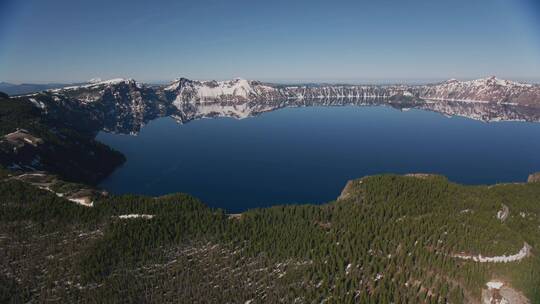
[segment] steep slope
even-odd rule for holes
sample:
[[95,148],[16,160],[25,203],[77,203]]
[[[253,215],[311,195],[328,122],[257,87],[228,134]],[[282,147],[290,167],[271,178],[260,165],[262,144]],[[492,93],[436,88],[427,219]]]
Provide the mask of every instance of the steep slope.
[[459,101],[488,102],[514,104],[520,105],[540,107],[540,85],[524,84],[506,80],[502,80],[492,76],[493,77],[469,81],[460,81],[453,79],[440,84],[421,86],[416,89],[420,98],[435,100]]
[[239,78],[229,81],[194,81],[184,78],[180,78],[164,88],[164,89],[174,101],[174,104],[178,106],[184,103],[225,102],[270,102],[278,100],[288,100],[342,98],[360,99],[371,98],[413,97],[408,87],[404,86],[366,86],[344,85],[310,85],[288,86],[267,84],[257,81],[247,80]]
[[90,183],[95,183],[112,172],[114,168],[123,162],[124,158],[121,154],[98,142],[93,139],[95,134],[92,130],[85,129],[85,124],[81,123],[74,128],[71,121],[65,122],[61,116],[57,118],[53,116],[46,115],[29,100],[24,98],[12,99],[0,96],[0,166],[17,171],[31,171],[42,170],[57,174],[68,180]]
[[238,78],[230,81],[195,81],[184,78],[180,78],[164,88],[169,98],[178,106],[184,103],[225,102],[241,102],[256,101],[263,102],[292,99],[294,100],[307,99],[343,98],[356,99],[376,98],[392,100],[416,101],[423,99],[446,101],[459,101],[507,104],[515,104],[527,106],[540,106],[540,86],[520,83],[489,77],[489,78],[467,81],[450,80],[444,83],[418,86],[396,85],[377,86],[347,85],[307,85],[289,86],[265,84],[257,81],[250,81]]
[[106,130],[127,133],[137,133],[146,122],[160,116],[168,115],[170,106],[165,101],[163,97],[158,95],[159,91],[141,84],[131,79],[115,79],[78,86],[73,86],[41,92],[37,94],[25,96],[49,116],[67,120],[74,119],[73,124],[80,124],[82,119],[85,124],[94,125],[93,131]]
[[183,78],[179,78],[163,89],[168,96],[175,100],[172,102],[178,107],[181,103],[216,102],[243,102],[259,100],[271,100],[279,96],[279,92],[273,87],[261,83],[257,81],[249,81],[244,79],[238,78],[228,81],[196,81]]

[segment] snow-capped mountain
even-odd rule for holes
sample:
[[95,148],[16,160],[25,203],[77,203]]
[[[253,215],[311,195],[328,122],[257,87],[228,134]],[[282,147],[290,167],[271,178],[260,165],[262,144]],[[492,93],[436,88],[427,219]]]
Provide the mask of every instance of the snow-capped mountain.
[[39,104],[43,111],[59,119],[67,119],[74,118],[73,125],[83,123],[101,125],[100,129],[123,132],[137,132],[144,123],[157,117],[167,115],[170,105],[163,96],[157,95],[161,92],[130,79],[113,79],[111,80],[103,81],[75,86],[70,86],[59,89],[49,90],[27,96],[34,104]]
[[273,97],[277,92],[275,88],[263,84],[257,81],[249,81],[244,79],[238,78],[228,81],[195,81],[184,78],[179,78],[163,89],[166,93],[175,95],[175,103],[194,102],[236,101],[237,102],[243,102]]
[[493,76],[492,77],[469,81],[460,81],[452,79],[440,84],[420,86],[417,90],[419,97],[423,99],[454,101],[497,103],[504,103],[534,106],[540,106],[540,86],[536,85],[526,84],[505,80],[501,80]]
[[[143,84],[131,79],[94,80],[86,84],[49,90],[19,98],[27,98],[42,111],[55,119],[73,120],[73,126],[84,124],[115,132],[135,133],[148,121],[158,117],[171,116],[182,122],[202,117],[217,116],[225,116],[241,118],[287,106],[363,104],[369,103],[386,104],[394,106],[424,108],[450,114],[449,103],[455,102],[493,105],[518,106],[527,108],[527,115],[512,114],[499,118],[526,119],[530,113],[540,111],[540,86],[490,78],[469,81],[450,80],[439,84],[421,85],[278,85],[237,78],[227,81],[201,81],[179,78],[166,85],[154,87]],[[489,120],[496,119],[496,108],[490,108]],[[469,114],[475,118],[486,117],[472,109]],[[517,112],[513,110],[504,110],[506,114]]]
[[118,78],[105,81],[98,81],[92,80],[87,84],[75,86],[71,86],[50,90],[48,91],[58,96],[67,96],[78,100],[84,103],[92,103],[101,100],[103,96],[112,91],[117,91],[113,94],[118,94],[124,88],[129,88],[129,91],[136,91],[142,89],[142,85],[131,79]]
[[174,105],[179,105],[184,103],[233,102],[246,102],[251,101],[266,102],[278,100],[301,99],[342,98],[389,98],[393,96],[413,96],[408,87],[402,86],[388,86],[384,87],[378,86],[331,85],[311,86],[304,85],[294,86],[283,86],[271,84],[266,84],[259,81],[247,80],[238,78],[228,81],[195,81],[184,78],[179,78],[163,89],[170,96],[174,96]]
[[383,86],[371,85],[367,86],[357,85],[318,85],[280,86],[237,78],[229,81],[195,81],[184,78],[179,78],[163,89],[176,105],[184,103],[219,102],[238,102],[255,101],[266,102],[274,100],[295,99],[348,98],[422,99],[473,102],[506,103],[533,106],[540,106],[540,86],[520,83],[489,77],[489,78],[467,81],[450,80],[443,83],[417,86],[399,85],[389,85]]

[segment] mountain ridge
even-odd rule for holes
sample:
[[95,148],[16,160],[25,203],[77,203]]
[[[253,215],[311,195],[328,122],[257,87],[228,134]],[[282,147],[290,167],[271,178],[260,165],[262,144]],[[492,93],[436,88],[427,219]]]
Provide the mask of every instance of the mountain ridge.
[[[256,80],[248,80],[241,78],[221,81],[211,80],[207,81],[193,80],[181,76],[167,84],[159,86],[151,86],[157,91],[165,92],[176,95],[174,100],[186,102],[223,101],[251,101],[267,98],[271,99],[282,98],[290,99],[334,97],[358,98],[371,96],[386,97],[402,94],[406,92],[423,99],[437,99],[453,101],[460,99],[470,101],[504,103],[509,102],[520,104],[535,105],[540,104],[540,85],[524,83],[499,79],[494,76],[484,78],[465,81],[453,79],[438,83],[418,85],[398,84],[386,85],[336,84],[301,85],[293,85],[266,83]],[[125,83],[134,83],[140,87],[150,87],[131,78],[118,78],[104,81],[92,82],[83,85],[66,87],[47,90],[53,92],[60,93],[67,90],[72,90],[94,88]]]
[[[73,117],[74,113],[93,123],[103,125],[100,129],[117,132],[130,133],[137,133],[141,126],[153,119],[164,116],[171,116],[180,122],[186,122],[199,117],[226,116],[241,118],[284,107],[295,106],[337,104],[361,104],[374,102],[401,107],[441,108],[449,102],[457,102],[503,106],[507,105],[523,107],[527,109],[540,109],[540,86],[502,80],[492,77],[470,81],[450,80],[439,84],[417,85],[287,85],[273,84],[239,78],[223,81],[201,81],[180,77],[167,84],[158,86],[148,85],[129,78],[121,78],[63,87],[15,97],[15,99],[28,99],[43,112],[60,117]],[[524,119],[517,115],[511,115],[510,119]]]

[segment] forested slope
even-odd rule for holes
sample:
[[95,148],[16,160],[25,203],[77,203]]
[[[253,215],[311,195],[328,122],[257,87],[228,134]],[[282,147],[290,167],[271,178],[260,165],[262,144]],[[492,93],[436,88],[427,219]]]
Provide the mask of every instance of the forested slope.
[[94,139],[97,130],[92,121],[85,118],[83,114],[71,113],[57,117],[43,112],[38,108],[27,98],[12,99],[0,92],[0,165],[18,171],[30,171],[41,170],[60,175],[67,180],[94,184],[111,173],[116,167],[125,161],[125,157],[118,152],[99,142]]
[[[123,302],[236,303],[342,303],[479,303],[488,281],[499,280],[532,303],[540,303],[540,260],[536,251],[540,244],[540,183],[487,186],[464,186],[451,183],[441,176],[405,176],[383,175],[364,178],[350,182],[339,200],[321,205],[293,205],[251,210],[234,216],[209,208],[192,196],[177,194],[157,198],[138,196],[112,196],[99,198],[91,208],[78,205],[22,182],[4,177],[0,187],[0,302],[52,301],[71,302]],[[485,257],[510,256],[520,252],[526,244],[529,248],[526,255],[516,261],[505,263],[479,262],[461,257],[481,255]]]

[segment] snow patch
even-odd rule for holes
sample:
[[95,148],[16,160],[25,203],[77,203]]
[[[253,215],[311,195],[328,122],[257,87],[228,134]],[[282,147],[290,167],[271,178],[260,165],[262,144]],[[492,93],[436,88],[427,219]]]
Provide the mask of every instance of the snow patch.
[[49,91],[53,92],[60,92],[64,90],[74,90],[86,88],[92,88],[102,86],[117,84],[128,82],[134,82],[134,80],[132,79],[116,78],[115,79],[111,79],[103,81],[96,82],[92,82],[88,84],[84,85],[76,86],[69,86],[57,89],[53,89]]
[[486,263],[504,263],[520,261],[530,255],[531,246],[525,242],[524,245],[519,252],[513,255],[508,256],[504,255],[501,256],[487,257],[481,255],[477,255],[455,254],[451,256],[453,257],[465,260],[471,260],[475,262]]
[[165,88],[166,91],[177,91],[177,96],[174,104],[177,106],[185,101],[197,101],[236,100],[248,100],[266,93],[276,91],[273,87],[267,86],[255,81],[250,81],[240,78],[236,78],[228,81],[194,81],[183,79],[178,79]]
[[[93,207],[94,202],[89,200],[88,198],[67,198],[69,201],[77,203],[77,204],[82,205],[88,207]],[[57,196],[61,197],[65,196],[63,194],[59,193],[55,193]]]
[[39,101],[34,98],[29,98],[29,101],[33,104],[38,108],[42,109],[46,109],[46,108],[45,104],[41,101]]
[[348,275],[350,272],[352,268],[352,264],[350,263],[349,263],[346,268],[345,271],[346,274]]
[[155,216],[154,215],[146,214],[124,214],[126,215],[122,215],[118,216],[118,218],[123,219],[135,219],[139,218],[144,219],[151,219]]

